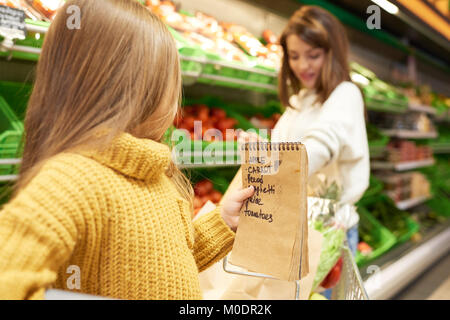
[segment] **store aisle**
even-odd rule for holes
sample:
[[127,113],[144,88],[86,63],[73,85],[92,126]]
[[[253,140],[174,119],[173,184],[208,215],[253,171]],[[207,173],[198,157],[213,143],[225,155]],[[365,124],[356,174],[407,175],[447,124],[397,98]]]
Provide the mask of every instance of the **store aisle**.
[[397,300],[422,300],[429,299],[433,300],[437,299],[442,300],[450,300],[450,252],[447,255],[438,261],[421,275],[413,282],[396,296],[392,299]]

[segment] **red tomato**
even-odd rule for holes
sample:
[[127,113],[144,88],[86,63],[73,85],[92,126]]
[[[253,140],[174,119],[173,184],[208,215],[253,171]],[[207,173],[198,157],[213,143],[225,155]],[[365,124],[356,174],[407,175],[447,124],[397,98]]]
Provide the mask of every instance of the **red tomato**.
[[219,119],[225,119],[226,117],[226,112],[222,109],[216,108],[212,108],[211,111],[211,116],[217,117]]
[[229,118],[225,118],[217,123],[217,128],[222,131],[226,131],[224,130],[229,129],[235,128],[234,127],[237,121],[235,119]]
[[340,278],[341,274],[343,261],[342,256],[331,270],[327,276],[322,282],[320,286],[326,289],[328,289],[334,287],[338,282]]
[[194,129],[194,125],[195,119],[193,116],[187,116],[184,118],[184,122],[186,126],[188,129],[188,130],[192,131]]
[[194,188],[195,194],[199,196],[200,197],[206,196],[208,194],[213,190],[213,185],[211,181],[207,180],[203,180],[199,182],[194,186]]
[[204,108],[200,108],[198,112],[198,118],[197,116],[198,120],[199,120],[203,122],[207,122],[209,118],[209,110]]
[[363,254],[368,254],[372,252],[372,248],[366,243],[364,242],[360,242],[357,247],[359,251]]
[[204,195],[206,196],[201,197],[202,205],[203,206],[210,200],[211,200],[209,195]]
[[194,108],[193,106],[186,106],[183,108],[184,112],[184,113],[186,116],[191,115],[193,114]]
[[214,203],[219,203],[222,198],[222,194],[218,191],[217,190],[213,190],[210,195],[211,195],[211,201]]

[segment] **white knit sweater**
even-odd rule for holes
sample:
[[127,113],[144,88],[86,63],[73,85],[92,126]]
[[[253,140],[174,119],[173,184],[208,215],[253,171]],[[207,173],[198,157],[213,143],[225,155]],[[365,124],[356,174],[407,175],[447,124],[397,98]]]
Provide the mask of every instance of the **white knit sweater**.
[[288,108],[278,122],[272,133],[272,142],[294,142],[299,141],[305,144],[308,153],[309,171],[310,181],[318,181],[317,177],[321,175],[337,182],[342,188],[341,202],[352,204],[359,200],[368,186],[370,172],[369,151],[365,124],[363,99],[360,91],[356,85],[346,81],[337,86],[323,105],[314,104],[316,96],[314,91],[303,89],[298,95],[292,96],[290,102],[295,108]]

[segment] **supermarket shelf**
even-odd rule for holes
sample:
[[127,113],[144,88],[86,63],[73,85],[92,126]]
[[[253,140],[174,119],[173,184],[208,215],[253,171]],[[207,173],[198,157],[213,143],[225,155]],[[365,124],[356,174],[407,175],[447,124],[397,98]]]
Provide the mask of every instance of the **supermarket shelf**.
[[183,70],[182,75],[182,76],[196,78],[201,78],[209,80],[224,82],[251,87],[255,87],[272,91],[273,91],[275,94],[277,90],[277,86],[269,84],[265,84],[246,80],[228,77],[217,75],[205,74],[196,72],[184,71]]
[[436,132],[423,132],[411,130],[404,130],[390,129],[388,130],[382,130],[382,133],[388,136],[393,137],[408,139],[433,139],[438,137],[438,133]]
[[431,198],[428,196],[421,196],[423,197],[412,198],[414,199],[409,199],[397,202],[396,203],[397,208],[401,210],[406,210],[408,209],[416,206],[423,203],[429,199]]
[[[182,71],[182,76],[198,79],[203,79],[222,82],[242,86],[264,89],[274,93],[277,93],[277,86],[272,84],[261,83],[247,80],[217,75],[208,74],[200,72]],[[242,71],[253,72],[251,73],[277,78],[277,73],[258,69],[235,65],[230,63],[205,59],[188,57],[180,55],[181,60],[198,62],[202,64],[212,64],[219,67],[227,67]],[[11,49],[13,51],[40,55],[41,51],[41,48],[37,48],[18,45],[13,45]]]
[[365,280],[364,285],[370,299],[377,300],[381,300],[388,299],[394,296],[431,265],[440,258],[449,252],[450,248],[450,220],[445,223],[437,227],[420,243],[415,245],[411,242],[407,242],[402,246],[395,248],[380,258],[376,260],[362,272],[366,271],[371,275]]
[[180,55],[180,59],[182,60],[196,62],[203,64],[213,64],[214,66],[231,68],[263,75],[272,77],[276,78],[277,76],[277,72],[275,71],[271,71],[261,70],[254,68],[243,66],[237,65],[229,62],[213,60],[201,57],[192,57]]
[[0,165],[13,165],[20,164],[22,161],[22,159],[0,159]]
[[207,164],[209,163],[195,164],[179,165],[178,168],[182,169],[186,169],[205,168],[217,168],[232,167],[236,167],[241,165],[241,164],[237,162],[235,163],[230,164],[224,163],[215,163]]
[[0,182],[16,181],[18,179],[18,175],[4,175],[0,176]]
[[412,103],[410,103],[409,106],[409,110],[414,111],[426,113],[434,115],[438,114],[437,113],[436,109],[430,106],[418,104]]
[[[173,154],[173,158],[179,169],[211,168],[236,167],[241,165],[240,156],[238,151],[232,150],[233,151],[217,152],[212,155],[208,155],[201,151],[189,153],[188,152],[184,154],[178,160],[176,154]],[[202,159],[200,163],[189,163],[187,164],[183,163],[183,158],[186,159],[186,157],[190,161],[198,159]],[[218,159],[214,159],[217,155]],[[221,159],[219,161],[213,161]],[[232,161],[229,160],[232,159]]]
[[431,144],[431,148],[434,154],[450,154],[450,143],[444,144],[445,143],[440,144],[438,143],[436,144]]
[[384,102],[367,101],[366,104],[368,110],[375,111],[383,112],[396,113],[403,113],[408,109],[392,105],[387,102],[383,101]]
[[435,163],[434,159],[428,159],[426,160],[412,161],[395,163],[379,161],[372,161],[371,164],[371,168],[373,169],[388,170],[405,171],[420,168],[431,166]]

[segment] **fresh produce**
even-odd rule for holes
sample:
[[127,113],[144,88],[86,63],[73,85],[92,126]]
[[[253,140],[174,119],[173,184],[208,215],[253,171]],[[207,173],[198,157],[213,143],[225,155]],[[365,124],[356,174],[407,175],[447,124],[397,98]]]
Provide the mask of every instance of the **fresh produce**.
[[381,132],[377,127],[370,123],[368,123],[366,124],[367,136],[369,141],[376,141],[381,139],[384,137]]
[[319,231],[323,234],[323,242],[321,251],[319,264],[317,270],[314,280],[313,285],[313,289],[317,288],[327,276],[331,270],[336,264],[341,256],[342,252],[342,246],[346,235],[344,230],[331,225],[325,225],[324,221],[314,221],[314,228]]
[[430,184],[426,177],[422,174],[418,172],[396,173],[392,173],[384,172],[379,175],[379,179],[384,182],[386,194],[388,195],[396,202],[409,199],[413,199],[421,197],[430,197]]
[[0,0],[0,5],[2,5],[23,10],[25,13],[26,17],[36,20],[50,21],[54,19],[57,10],[64,4],[64,0]]
[[[237,120],[227,117],[225,110],[218,108],[210,108],[205,105],[194,105],[190,106],[185,106],[183,111],[183,116],[178,115],[174,121],[174,125],[179,129],[184,129],[189,132],[192,140],[218,141],[229,140],[233,141],[237,140],[237,136],[227,137],[227,129],[235,129],[237,122]],[[201,121],[201,131],[199,130],[195,131],[195,121]],[[209,129],[218,129],[222,137],[215,136],[213,131]]]
[[310,296],[309,300],[328,300],[327,298],[322,295],[318,293],[314,293],[314,291]]
[[37,10],[47,18],[51,20],[53,19],[57,10],[60,7],[64,4],[64,1],[60,0],[36,0],[30,1],[28,0],[28,2],[32,2],[33,7]]
[[264,66],[272,68],[278,68],[280,64],[282,51],[280,46],[272,41],[277,38],[267,30],[265,34],[271,42],[265,45],[243,27],[235,24],[220,22],[213,17],[198,11],[193,15],[177,12],[176,6],[170,1],[148,0],[146,2],[147,7],[154,12],[168,25],[181,33],[188,42],[199,46],[205,51],[216,54],[225,60],[242,62],[249,66],[253,66],[258,63]]
[[[366,243],[367,242],[362,241],[358,244],[357,249],[364,255],[369,255],[373,251],[371,246]],[[367,239],[367,234],[365,236]]]
[[[398,209],[392,199],[386,196],[380,196],[378,200],[367,207],[368,211],[383,225],[393,233],[396,237],[400,237],[409,231],[408,229],[407,220],[410,216],[408,212],[404,211]],[[365,241],[369,243],[371,241]]]
[[434,166],[421,169],[421,171],[427,178],[430,182],[431,186],[431,193],[434,197],[426,203],[435,213],[443,216],[450,217],[450,160],[448,156],[442,155],[444,156],[435,156],[436,163]]
[[421,160],[432,159],[433,153],[431,147],[427,145],[419,145],[411,141],[401,140],[394,140],[389,143],[387,147],[388,153],[388,161],[393,162],[399,162],[416,161]]
[[222,193],[214,189],[213,183],[209,180],[204,180],[197,182],[194,186],[194,214],[196,215],[203,206],[209,201],[213,202],[214,204],[218,204],[222,198]]
[[325,279],[321,282],[320,286],[326,289],[329,289],[333,287],[338,283],[341,276],[343,261],[342,256],[328,274]]

